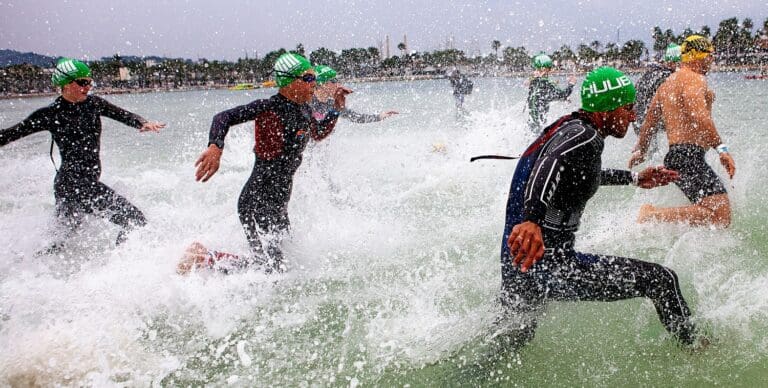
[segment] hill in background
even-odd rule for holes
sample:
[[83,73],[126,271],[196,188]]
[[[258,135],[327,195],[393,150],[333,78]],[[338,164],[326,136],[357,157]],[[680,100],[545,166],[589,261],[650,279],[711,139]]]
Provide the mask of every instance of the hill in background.
[[5,67],[22,64],[29,64],[41,67],[52,67],[58,57],[46,56],[30,52],[24,53],[18,51],[5,49],[0,49],[0,67]]
[[[46,56],[30,52],[24,53],[18,51],[6,49],[0,49],[0,68],[16,65],[25,64],[29,64],[40,67],[47,68],[53,67],[56,61],[59,57]],[[152,60],[161,63],[171,58],[156,56],[138,57],[140,56],[121,56],[120,59],[123,63],[131,63],[142,62],[146,60]],[[115,57],[103,57],[99,61],[107,62],[113,60]],[[176,58],[174,59],[186,62],[191,62],[188,59]]]

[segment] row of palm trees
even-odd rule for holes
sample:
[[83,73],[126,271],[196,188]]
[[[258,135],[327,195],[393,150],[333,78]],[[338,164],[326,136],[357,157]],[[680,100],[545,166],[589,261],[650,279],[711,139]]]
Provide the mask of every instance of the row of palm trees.
[[[118,55],[90,63],[97,83],[103,86],[119,88],[170,88],[219,86],[245,82],[258,83],[269,79],[272,65],[277,57],[288,51],[282,48],[268,53],[262,58],[241,58],[234,62],[213,60],[165,59],[156,63],[134,58],[122,58]],[[467,56],[465,52],[455,49],[436,50],[431,52],[408,52],[405,43],[397,44],[402,55],[383,58],[376,47],[344,49],[338,52],[322,47],[310,52],[308,57],[312,63],[332,66],[348,77],[363,77],[398,76],[424,73],[439,74],[458,65],[478,72],[528,71],[533,53],[522,47],[507,46],[499,52],[503,44],[498,40],[492,40],[491,45],[492,53],[484,56]],[[722,20],[714,37],[707,25],[696,31],[687,29],[677,36],[671,29],[662,31],[660,27],[653,28],[653,56],[659,57],[670,42],[680,43],[687,36],[695,33],[712,37],[718,50],[720,61],[727,63],[742,63],[767,59],[766,55],[758,56],[754,53],[768,53],[768,18],[764,22],[761,29],[753,32],[754,24],[748,17],[741,22],[736,18]],[[620,45],[613,42],[603,43],[597,40],[587,44],[580,44],[574,49],[565,44],[550,54],[559,66],[588,68],[600,64],[608,63],[618,66],[639,66],[643,59],[648,60],[651,54],[643,41],[632,39]],[[8,94],[53,91],[49,81],[51,69],[44,69],[29,65],[19,65],[0,69],[0,94]],[[303,44],[298,44],[293,51],[307,56]],[[128,70],[130,77],[119,77],[121,67]]]

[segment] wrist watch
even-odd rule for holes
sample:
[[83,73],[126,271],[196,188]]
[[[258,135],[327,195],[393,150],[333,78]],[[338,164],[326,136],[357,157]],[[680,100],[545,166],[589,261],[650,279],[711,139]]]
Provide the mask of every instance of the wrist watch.
[[216,140],[214,141],[209,141],[208,146],[209,146],[212,144],[216,145],[219,149],[223,149],[224,147],[224,141],[222,140]]

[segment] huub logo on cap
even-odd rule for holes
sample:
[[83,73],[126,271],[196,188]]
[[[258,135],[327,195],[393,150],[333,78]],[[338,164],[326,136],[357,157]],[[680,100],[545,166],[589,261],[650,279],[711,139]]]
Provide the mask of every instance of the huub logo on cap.
[[619,77],[614,79],[605,79],[598,85],[599,81],[593,82],[588,85],[587,86],[586,81],[582,86],[582,93],[601,94],[613,90],[619,89],[627,86],[632,85],[632,81],[625,75]]
[[635,88],[631,80],[622,72],[612,67],[601,67],[589,73],[582,84],[581,93],[582,109],[589,112],[608,112],[629,104],[634,103],[636,94]]

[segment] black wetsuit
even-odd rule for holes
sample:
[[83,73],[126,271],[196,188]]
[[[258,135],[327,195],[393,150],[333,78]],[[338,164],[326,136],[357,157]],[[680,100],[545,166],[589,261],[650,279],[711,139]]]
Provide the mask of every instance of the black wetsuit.
[[[501,254],[502,274],[502,301],[507,313],[528,318],[528,322],[513,333],[515,342],[521,344],[532,338],[536,325],[536,317],[548,300],[568,300],[613,301],[637,297],[646,297],[652,300],[660,319],[667,329],[685,343],[693,341],[693,327],[689,320],[690,312],[680,291],[677,276],[672,270],[657,264],[622,257],[581,253],[575,250],[574,242],[583,210],[600,185],[624,185],[632,183],[632,173],[622,170],[601,170],[601,162],[604,140],[586,117],[577,112],[559,120],[545,129],[544,133],[530,146],[518,163],[510,190]],[[507,240],[514,226],[525,221],[532,221],[541,227],[545,246],[545,255],[525,274],[512,265]]]
[[[666,67],[654,64],[652,64],[646,72],[641,77],[636,84],[636,101],[634,106],[637,119],[634,124],[635,133],[638,133],[647,113],[647,109],[656,92],[661,85],[674,71]],[[657,129],[655,133],[663,132],[665,130],[663,120],[659,120]]]
[[[359,113],[347,108],[345,108],[340,111],[340,117],[347,119],[352,122],[357,123],[369,123],[381,121],[383,119],[377,114],[369,114]],[[313,97],[312,101],[310,102],[310,106],[316,119],[322,120],[328,112],[334,110],[334,100],[330,99],[324,102],[319,101],[317,98]]]
[[473,87],[472,81],[468,79],[465,75],[460,75],[457,77],[453,77],[449,78],[451,85],[453,89],[453,93],[457,109],[463,109],[464,99],[466,95],[471,94]]
[[269,99],[259,100],[214,115],[209,137],[209,143],[222,143],[231,126],[253,120],[255,124],[255,162],[252,173],[242,190],[238,203],[238,213],[254,256],[249,259],[272,269],[282,270],[283,258],[280,243],[290,224],[287,209],[291,194],[294,176],[302,161],[302,154],[310,138],[320,140],[328,136],[333,129],[338,117],[338,112],[331,110],[321,122],[315,120],[308,105],[294,103],[278,93]]
[[135,128],[140,128],[147,121],[141,117],[122,109],[97,96],[88,96],[84,102],[72,103],[61,97],[57,98],[52,104],[36,111],[17,125],[0,131],[0,146],[40,131],[49,131],[60,152],[61,162],[54,181],[54,190],[57,214],[60,220],[72,230],[79,226],[84,214],[98,213],[123,228],[118,237],[118,243],[122,241],[126,232],[133,226],[143,226],[147,222],[141,211],[109,187],[99,181],[101,173],[100,146],[100,137],[102,132],[101,115],[110,118]]
[[566,88],[562,89],[558,88],[556,84],[547,77],[535,77],[530,80],[527,102],[529,111],[529,117],[528,121],[530,129],[536,134],[540,133],[542,127],[546,120],[546,116],[549,110],[549,106],[551,102],[559,100],[566,100],[573,90],[573,85],[569,84]]

